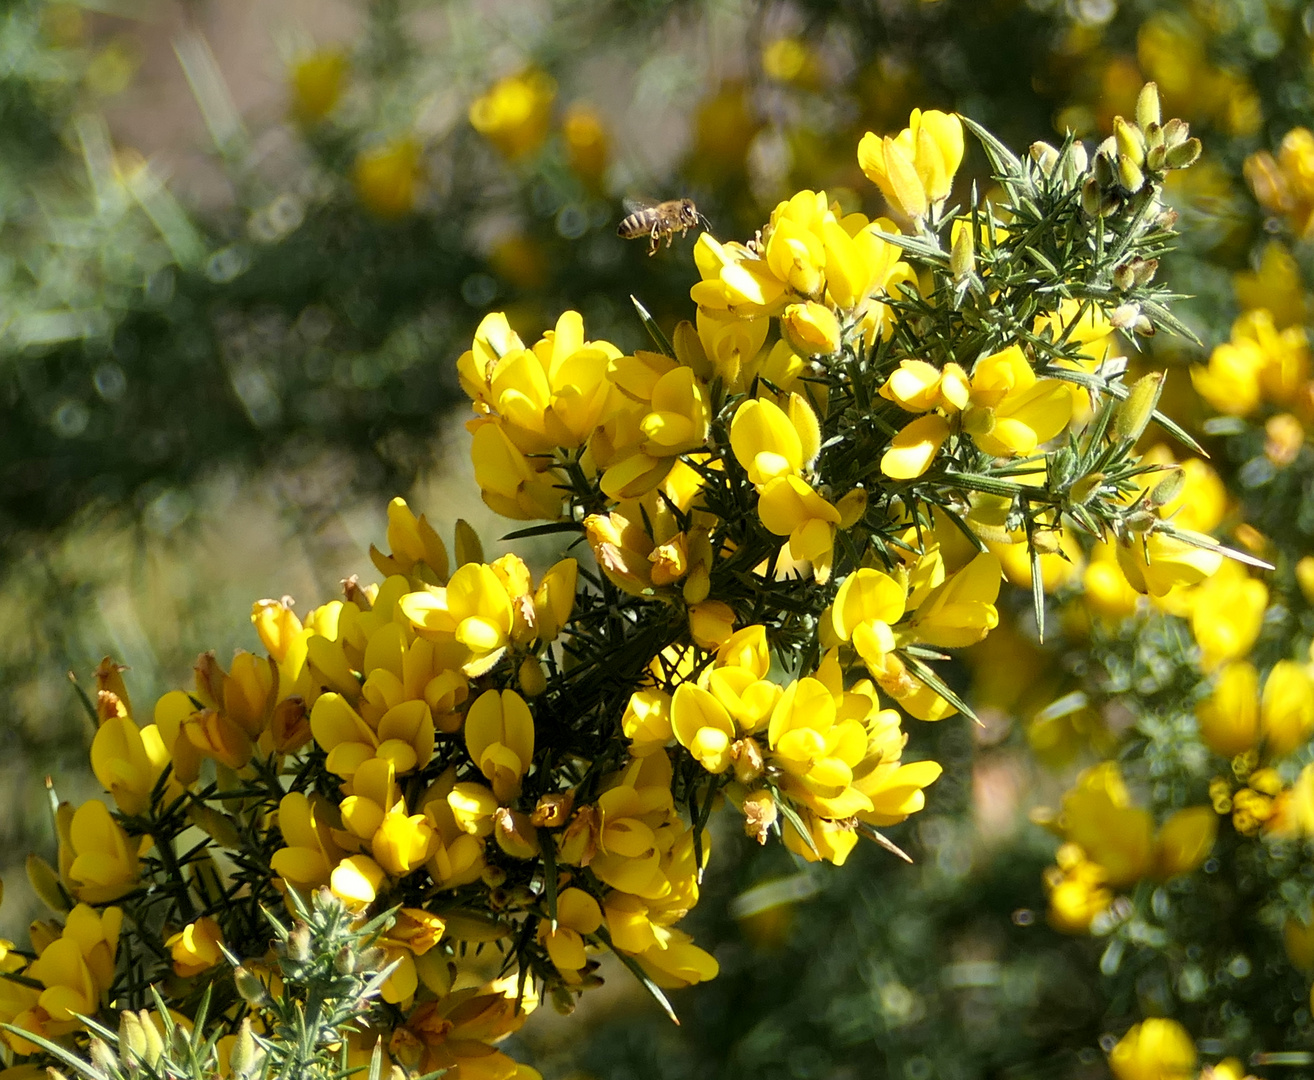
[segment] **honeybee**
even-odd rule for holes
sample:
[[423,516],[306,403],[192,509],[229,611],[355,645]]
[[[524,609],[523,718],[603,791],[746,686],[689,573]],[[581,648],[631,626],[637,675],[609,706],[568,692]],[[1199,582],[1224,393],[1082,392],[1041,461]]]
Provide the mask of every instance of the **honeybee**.
[[618,224],[617,235],[625,239],[637,239],[647,236],[650,240],[649,256],[655,254],[662,238],[666,238],[669,247],[677,231],[683,237],[687,231],[700,223],[709,224],[691,199],[683,198],[651,204],[626,200],[626,209],[632,211]]

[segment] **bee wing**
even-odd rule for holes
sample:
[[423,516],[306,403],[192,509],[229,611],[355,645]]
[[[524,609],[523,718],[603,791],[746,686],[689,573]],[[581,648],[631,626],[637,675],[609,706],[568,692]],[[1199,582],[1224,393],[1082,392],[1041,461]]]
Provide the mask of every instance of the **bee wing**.
[[660,204],[661,200],[653,199],[641,196],[629,196],[622,200],[624,209],[627,214],[631,214],[654,208]]

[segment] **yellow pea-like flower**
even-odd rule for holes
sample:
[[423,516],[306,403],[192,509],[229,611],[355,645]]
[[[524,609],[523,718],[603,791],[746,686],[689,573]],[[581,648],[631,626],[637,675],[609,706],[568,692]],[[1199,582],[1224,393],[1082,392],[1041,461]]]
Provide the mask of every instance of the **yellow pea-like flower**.
[[947,198],[964,152],[963,126],[956,116],[933,110],[914,109],[907,128],[894,137],[881,138],[869,132],[860,140],[857,158],[863,171],[880,189],[892,207],[906,217],[914,219],[925,217],[929,210]]
[[1216,548],[1217,540],[1198,534],[1193,534],[1200,542],[1195,543],[1155,530],[1145,537],[1133,537],[1117,543],[1116,550],[1118,563],[1132,588],[1143,594],[1162,596],[1178,585],[1195,585],[1216,573],[1222,564],[1224,557]]
[[910,628],[918,639],[929,644],[950,648],[967,646],[983,639],[998,623],[998,615],[995,605],[1002,578],[1002,570],[998,558],[990,553],[981,553],[966,566],[930,591],[918,606],[911,620]]
[[594,934],[604,922],[602,910],[596,899],[582,889],[571,887],[561,892],[557,898],[556,929],[545,919],[539,920],[538,939],[546,948],[553,963],[568,982],[578,982],[578,972],[585,966],[587,959],[585,936]]
[[185,978],[199,974],[221,962],[224,958],[221,948],[223,937],[221,929],[216,921],[208,916],[203,916],[166,940],[165,945],[170,951],[174,972]]
[[393,877],[402,877],[422,867],[430,857],[434,838],[434,828],[425,814],[407,815],[402,804],[391,808],[380,823],[371,840],[371,853],[377,864]]
[[638,758],[658,751],[670,743],[674,735],[671,719],[671,695],[656,689],[644,689],[633,692],[622,719],[622,729],[630,744],[630,752]]
[[371,857],[363,855],[353,855],[342,859],[330,874],[329,885],[331,892],[353,910],[363,910],[375,901],[386,880],[386,873]]
[[762,486],[776,477],[798,473],[804,465],[803,445],[798,431],[787,413],[772,401],[761,399],[748,399],[739,406],[731,423],[731,447],[738,461],[748,473],[750,482]]
[[532,761],[534,746],[534,721],[528,706],[519,694],[511,690],[497,691],[489,690],[474,701],[467,714],[465,726],[465,742],[470,756],[490,783],[497,798],[504,804],[518,794],[521,781]]
[[815,576],[820,583],[828,579],[832,560],[835,530],[840,521],[840,513],[836,507],[820,495],[799,476],[783,475],[768,482],[762,491],[758,505],[758,514],[764,526],[773,534],[788,537],[789,553],[794,559],[812,561]]
[[895,647],[892,625],[901,619],[905,611],[907,592],[905,587],[884,572],[869,568],[861,568],[848,576],[841,585],[831,609],[830,622],[838,641],[850,642],[869,666],[881,667],[885,655]]
[[731,762],[730,747],[736,736],[735,726],[724,706],[710,692],[692,683],[684,682],[677,687],[671,701],[670,712],[671,727],[676,738],[709,773],[725,772]]
[[[169,755],[157,728],[152,724],[141,730],[129,716],[107,718],[98,730],[91,747],[91,762],[93,771],[104,788],[110,793],[121,810],[129,814],[142,814],[149,808],[151,795],[160,776],[169,763]],[[177,797],[180,790],[175,782],[169,785],[174,794],[166,793],[166,799]]]
[[69,803],[61,804],[57,820],[60,837],[60,870],[66,886],[75,898],[95,905],[120,898],[136,887],[140,878],[140,856],[147,839],[133,840],[112,817],[106,805],[98,800],[91,800],[73,811]]
[[326,823],[329,816],[321,796],[311,798],[300,792],[293,792],[284,796],[279,805],[278,824],[286,845],[274,853],[271,859],[271,868],[290,885],[304,891],[327,885],[333,870],[343,854]]
[[911,480],[923,475],[930,467],[943,445],[949,438],[950,430],[947,420],[938,413],[929,413],[911,421],[894,436],[880,463],[881,470],[886,476],[896,480]]

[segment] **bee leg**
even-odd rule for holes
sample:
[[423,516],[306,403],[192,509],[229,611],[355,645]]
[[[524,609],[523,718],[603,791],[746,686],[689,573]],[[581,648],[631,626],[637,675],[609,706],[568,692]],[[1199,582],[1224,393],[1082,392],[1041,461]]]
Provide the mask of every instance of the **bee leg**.
[[660,245],[660,232],[658,227],[655,223],[650,234],[650,248],[648,253],[650,257],[654,256]]

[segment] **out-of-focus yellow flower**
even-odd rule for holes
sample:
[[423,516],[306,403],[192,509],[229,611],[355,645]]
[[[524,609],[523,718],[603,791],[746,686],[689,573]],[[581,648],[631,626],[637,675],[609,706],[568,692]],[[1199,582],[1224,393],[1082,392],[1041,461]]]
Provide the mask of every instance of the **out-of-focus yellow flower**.
[[762,49],[762,70],[769,79],[807,89],[815,89],[820,83],[821,65],[815,52],[806,41],[792,36],[769,41]]
[[532,761],[535,737],[533,717],[523,698],[513,690],[496,691],[490,689],[474,701],[467,715],[465,726],[466,745],[471,757],[492,785],[495,794],[505,804],[518,794],[520,782]]
[[876,183],[893,209],[906,218],[920,219],[947,199],[964,151],[964,139],[961,121],[954,115],[932,110],[913,109],[907,128],[894,137],[881,138],[869,132],[863,136],[858,149],[859,164],[869,179]]
[[1268,589],[1262,580],[1251,576],[1244,566],[1228,559],[1219,568],[1217,572],[1190,591],[1185,600],[1189,607],[1192,631],[1201,649],[1203,666],[1209,671],[1226,661],[1247,655],[1259,636],[1269,596]]
[[1266,756],[1272,758],[1284,756],[1304,744],[1314,730],[1314,683],[1305,667],[1290,660],[1282,660],[1277,662],[1269,672],[1264,684],[1260,706],[1260,727],[1263,737]]
[[501,79],[470,105],[469,116],[470,124],[510,160],[516,161],[538,149],[547,137],[557,87],[555,81],[543,71],[532,69]]
[[1257,271],[1240,271],[1233,275],[1233,283],[1238,302],[1246,310],[1267,309],[1272,316],[1275,326],[1280,330],[1303,324],[1306,307],[1304,290],[1297,263],[1285,246],[1277,240],[1271,240],[1264,246]]
[[221,948],[223,937],[221,929],[216,921],[208,916],[203,916],[166,940],[165,946],[170,950],[174,971],[184,978],[198,974],[221,962],[224,958]]
[[323,119],[334,109],[341,97],[350,66],[345,53],[335,49],[324,49],[308,54],[293,63],[290,71],[291,111],[298,120],[307,123],[314,123]]
[[576,102],[569,107],[562,121],[562,136],[565,144],[568,163],[575,174],[587,185],[596,191],[601,189],[609,159],[610,138],[602,117],[594,107],[584,102]]
[[1109,1066],[1118,1080],[1193,1080],[1197,1063],[1197,1055],[1194,1043],[1189,1033],[1178,1022],[1164,1018],[1152,1018],[1133,1026],[1109,1052]]
[[1314,133],[1302,126],[1291,130],[1284,136],[1276,159],[1267,151],[1260,151],[1246,160],[1244,167],[1245,176],[1261,205],[1270,212],[1287,218],[1289,224],[1299,238],[1308,236],[1314,223]]
[[1219,671],[1211,694],[1199,702],[1195,710],[1202,740],[1216,753],[1229,759],[1254,748],[1259,738],[1259,678],[1255,668],[1245,660],[1226,664]]
[[1077,846],[1104,871],[1104,883],[1111,888],[1125,888],[1145,878],[1164,880],[1193,870],[1205,860],[1216,838],[1217,817],[1210,806],[1189,807],[1172,814],[1156,832],[1150,812],[1132,805],[1116,762],[1107,762],[1082,772],[1075,787],[1065,795],[1059,825],[1066,839]]
[[358,198],[368,211],[383,219],[399,219],[412,212],[418,200],[423,177],[422,148],[416,139],[406,136],[360,152],[354,164],[353,177]]
[[1251,416],[1264,401],[1285,407],[1296,404],[1307,383],[1310,373],[1310,357],[1305,330],[1298,325],[1279,331],[1266,307],[1245,312],[1233,323],[1231,340],[1215,347],[1205,368],[1192,368],[1192,379],[1197,391],[1220,413],[1236,416]]
[[1077,844],[1063,844],[1056,854],[1056,865],[1045,872],[1045,884],[1049,899],[1048,922],[1059,932],[1071,934],[1089,934],[1093,920],[1107,909],[1114,899],[1114,894],[1106,885],[1107,873],[1101,866],[1087,859]]

